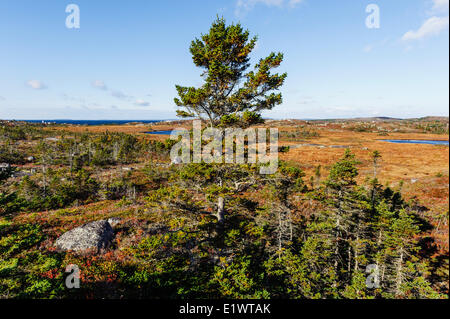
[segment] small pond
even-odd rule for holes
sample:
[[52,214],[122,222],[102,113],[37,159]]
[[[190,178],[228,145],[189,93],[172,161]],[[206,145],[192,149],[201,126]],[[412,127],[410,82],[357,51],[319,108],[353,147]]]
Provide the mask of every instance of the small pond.
[[[173,130],[164,130],[160,131],[153,131],[145,132],[146,134],[161,135],[171,135],[172,131]],[[176,132],[178,131],[173,131]]]
[[449,145],[449,141],[437,140],[398,140],[384,139],[386,140],[381,140],[381,141],[393,143],[397,143],[416,144],[423,144],[440,145],[444,145],[448,146]]

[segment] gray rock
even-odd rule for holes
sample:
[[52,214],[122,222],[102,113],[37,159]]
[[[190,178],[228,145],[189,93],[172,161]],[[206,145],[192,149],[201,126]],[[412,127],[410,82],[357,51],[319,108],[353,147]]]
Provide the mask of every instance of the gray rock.
[[55,241],[55,245],[57,249],[67,251],[69,250],[77,252],[82,252],[94,249],[98,252],[109,247],[114,236],[114,233],[112,228],[108,221],[101,220],[99,221],[91,222],[66,232]]
[[0,163],[0,171],[5,171],[11,169],[11,165],[8,163]]
[[121,221],[121,219],[117,217],[114,217],[110,218],[107,220],[109,224],[113,227],[114,227],[120,223]]
[[177,165],[182,163],[182,161],[181,157],[177,156],[176,157],[172,159],[171,164],[173,165]]
[[44,139],[46,141],[59,141],[59,138],[53,137],[49,137]]

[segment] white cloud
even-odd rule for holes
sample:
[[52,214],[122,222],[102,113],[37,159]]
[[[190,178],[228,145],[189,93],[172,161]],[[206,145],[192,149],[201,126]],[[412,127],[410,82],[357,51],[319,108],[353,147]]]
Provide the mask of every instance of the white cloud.
[[254,8],[256,5],[261,4],[265,5],[269,7],[282,7],[286,4],[291,7],[295,7],[295,6],[303,1],[304,0],[238,0],[236,6],[235,15],[239,15],[244,12],[247,12]]
[[126,100],[131,98],[133,97],[126,94],[121,91],[117,90],[112,90],[111,92],[111,96],[115,97],[122,100]]
[[363,49],[363,51],[367,53],[372,51],[374,47],[374,45],[370,44],[368,45],[366,45]]
[[36,80],[29,80],[26,84],[30,87],[34,89],[39,90],[46,89],[47,87],[43,82]]
[[289,3],[289,4],[291,7],[295,7],[295,6],[303,1],[304,0],[290,0]]
[[86,102],[84,98],[82,98],[71,96],[65,93],[62,96],[63,99],[67,101],[77,102],[84,103]]
[[416,40],[426,38],[426,37],[438,35],[439,33],[448,28],[449,24],[449,17],[441,17],[433,16],[424,22],[422,26],[416,31],[412,30],[405,33],[402,38],[403,41]]
[[100,90],[106,91],[112,96],[118,99],[123,100],[129,100],[133,98],[133,96],[128,95],[121,91],[122,90],[112,89],[108,88],[104,82],[100,80],[96,80],[91,83],[91,85],[95,88],[96,88]]
[[431,17],[426,20],[418,30],[411,30],[405,33],[402,37],[402,41],[407,41],[423,39],[431,36],[435,36],[439,34],[444,30],[448,29],[449,23],[449,18],[448,14],[449,6],[449,0],[432,0],[432,6],[431,10],[427,14]]
[[245,7],[249,8],[254,6],[259,3],[266,4],[264,5],[271,6],[281,6],[284,0],[238,0],[237,5],[239,7]]
[[145,101],[141,99],[137,99],[135,103],[135,105],[140,106],[148,106],[150,105],[149,102]]
[[338,111],[345,111],[343,112],[352,111],[356,111],[356,108],[352,106],[344,106],[340,105],[342,106],[332,106],[325,108],[326,112],[328,112],[332,113]]
[[433,5],[432,10],[435,12],[448,12],[449,8],[449,0],[433,0]]
[[363,47],[363,52],[367,53],[371,52],[376,49],[382,47],[383,47],[388,44],[389,44],[390,40],[390,38],[386,38],[381,41],[374,43],[367,44],[367,45]]
[[107,90],[107,87],[103,81],[99,80],[96,80],[92,82],[92,86],[98,89],[103,90]]

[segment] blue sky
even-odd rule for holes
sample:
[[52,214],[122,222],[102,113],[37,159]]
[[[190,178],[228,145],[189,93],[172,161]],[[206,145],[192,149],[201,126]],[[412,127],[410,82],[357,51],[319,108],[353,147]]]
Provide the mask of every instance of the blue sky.
[[[191,40],[206,32],[218,13],[229,22],[239,22],[260,38],[252,56],[253,62],[273,51],[281,51],[286,55],[279,72],[288,72],[288,78],[282,90],[284,103],[263,116],[274,118],[336,118],[368,116],[416,117],[430,115],[448,115],[449,95],[449,83],[448,0],[191,0],[158,1],[54,0],[1,0],[0,5],[0,119],[176,119],[173,99],[176,95],[175,84],[199,86],[201,82],[200,71],[193,64],[188,50]],[[64,8],[72,2],[80,7],[80,29],[68,29],[65,24],[67,14]],[[367,15],[366,6],[375,3],[380,9],[380,28],[366,28]]]

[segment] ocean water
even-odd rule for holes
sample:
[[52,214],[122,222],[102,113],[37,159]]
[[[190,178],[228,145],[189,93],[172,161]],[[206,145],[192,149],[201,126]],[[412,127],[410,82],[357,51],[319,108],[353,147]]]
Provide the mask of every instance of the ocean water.
[[45,123],[65,124],[82,125],[110,125],[117,124],[138,123],[142,123],[147,124],[161,122],[166,121],[164,120],[75,120],[60,119],[56,120],[22,120],[24,121],[32,123]]
[[398,143],[417,144],[423,144],[442,145],[449,145],[449,141],[435,140],[393,140],[388,139],[384,140],[380,140],[383,141],[393,143]]

